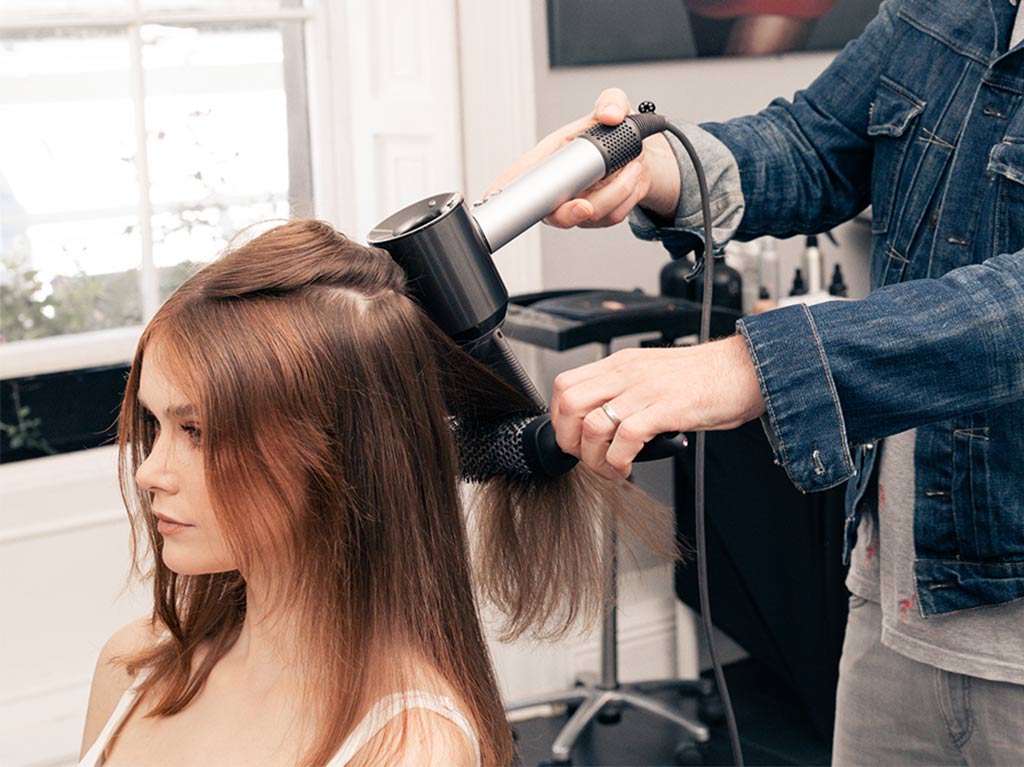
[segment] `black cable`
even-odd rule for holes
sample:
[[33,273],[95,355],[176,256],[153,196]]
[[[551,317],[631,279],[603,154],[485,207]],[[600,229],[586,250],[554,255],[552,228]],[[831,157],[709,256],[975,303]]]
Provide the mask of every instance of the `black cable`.
[[[698,431],[696,437],[695,474],[695,531],[697,554],[698,581],[701,621],[713,667],[715,678],[724,708],[734,763],[738,767],[743,767],[742,750],[731,700],[714,641],[709,600],[706,554],[705,509],[705,473],[706,431]],[[670,122],[666,130],[681,141],[693,165],[699,186],[704,228],[703,289],[699,343],[705,343],[709,341],[713,285],[714,246],[712,234],[713,230],[709,194],[705,173],[695,150],[691,143],[681,130]]]

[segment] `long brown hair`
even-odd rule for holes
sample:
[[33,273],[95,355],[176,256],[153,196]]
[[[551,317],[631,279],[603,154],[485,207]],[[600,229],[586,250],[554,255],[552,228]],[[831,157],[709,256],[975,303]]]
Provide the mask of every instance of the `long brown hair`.
[[505,638],[528,632],[556,637],[600,604],[599,536],[613,509],[621,529],[665,541],[656,505],[580,467],[558,479],[528,482],[494,479],[475,494],[473,561],[458,479],[458,454],[450,418],[486,419],[529,409],[522,396],[451,343],[407,295],[404,272],[384,253],[352,242],[321,221],[288,222],[229,250],[186,281],[162,306],[140,339],[126,388],[119,426],[120,484],[135,534],[135,566],[153,554],[154,624],[167,629],[166,639],[127,661],[135,669],[151,669],[140,690],[158,696],[150,714],[169,716],[185,708],[201,690],[212,668],[234,642],[245,618],[246,584],[239,572],[180,576],[164,566],[149,495],[134,482],[135,472],[152,448],[154,436],[137,401],[142,361],[148,349],[159,343],[161,365],[196,405],[203,428],[204,470],[214,511],[242,570],[260,558],[285,563],[273,597],[301,616],[304,688],[319,725],[304,762],[324,765],[377,697],[406,688],[411,671],[400,663],[381,663],[380,651],[400,647],[435,670],[459,699],[477,730],[485,765],[505,765],[512,761],[513,746],[488,654],[473,586],[506,613]]

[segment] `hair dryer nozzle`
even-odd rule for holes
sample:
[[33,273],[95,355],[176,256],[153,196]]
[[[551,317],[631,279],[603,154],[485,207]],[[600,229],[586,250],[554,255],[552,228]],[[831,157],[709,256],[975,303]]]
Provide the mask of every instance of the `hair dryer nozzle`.
[[385,249],[407,274],[411,291],[430,317],[449,337],[460,343],[478,338],[502,323],[507,309],[508,293],[485,244],[480,237],[461,195],[454,193],[445,193],[426,198],[404,208],[378,224],[367,236],[368,244]]

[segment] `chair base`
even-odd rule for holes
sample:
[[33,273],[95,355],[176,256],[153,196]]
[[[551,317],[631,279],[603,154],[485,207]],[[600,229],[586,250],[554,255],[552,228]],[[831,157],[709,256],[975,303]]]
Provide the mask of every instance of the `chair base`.
[[623,707],[630,706],[669,721],[681,727],[699,744],[708,742],[710,735],[707,725],[686,716],[674,706],[651,696],[651,692],[674,690],[683,695],[705,698],[714,696],[714,687],[708,680],[658,680],[618,685],[610,689],[602,688],[596,677],[584,676],[575,688],[531,697],[513,702],[505,708],[507,712],[543,705],[565,705],[576,708],[552,744],[546,765],[569,765],[572,750],[580,736],[593,720],[606,716],[616,717]]

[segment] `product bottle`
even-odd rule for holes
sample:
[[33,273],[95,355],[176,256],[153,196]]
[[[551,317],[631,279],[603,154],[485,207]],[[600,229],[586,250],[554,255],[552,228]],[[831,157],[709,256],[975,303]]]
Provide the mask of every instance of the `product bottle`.
[[797,296],[806,295],[808,291],[801,268],[796,268],[789,296]]
[[836,263],[828,290],[830,295],[844,298],[848,296],[848,288],[844,281],[843,275],[841,269],[840,264]]
[[761,244],[761,274],[758,286],[766,288],[771,298],[777,298],[782,295],[782,286],[779,267],[779,260],[774,237],[764,237],[759,240]]
[[818,244],[818,240],[816,235],[810,235],[806,237],[805,249],[803,257],[807,280],[805,292],[811,293],[815,293],[824,290],[822,274],[822,256]]
[[[736,269],[728,265],[724,260],[716,259],[714,266],[712,302],[714,306],[731,309],[742,313],[742,277]],[[701,277],[692,283],[693,287],[693,301],[701,302],[703,297],[703,278]]]
[[743,263],[741,273],[743,288],[743,313],[750,313],[759,297],[759,289],[763,284],[762,239],[755,239],[742,245]]
[[771,297],[766,287],[763,284],[759,289],[758,298],[754,303],[752,309],[752,314],[760,314],[778,307],[778,302]]
[[689,300],[694,300],[694,283],[685,281],[685,277],[693,270],[693,263],[685,258],[669,261],[661,270],[659,275],[660,295]]

